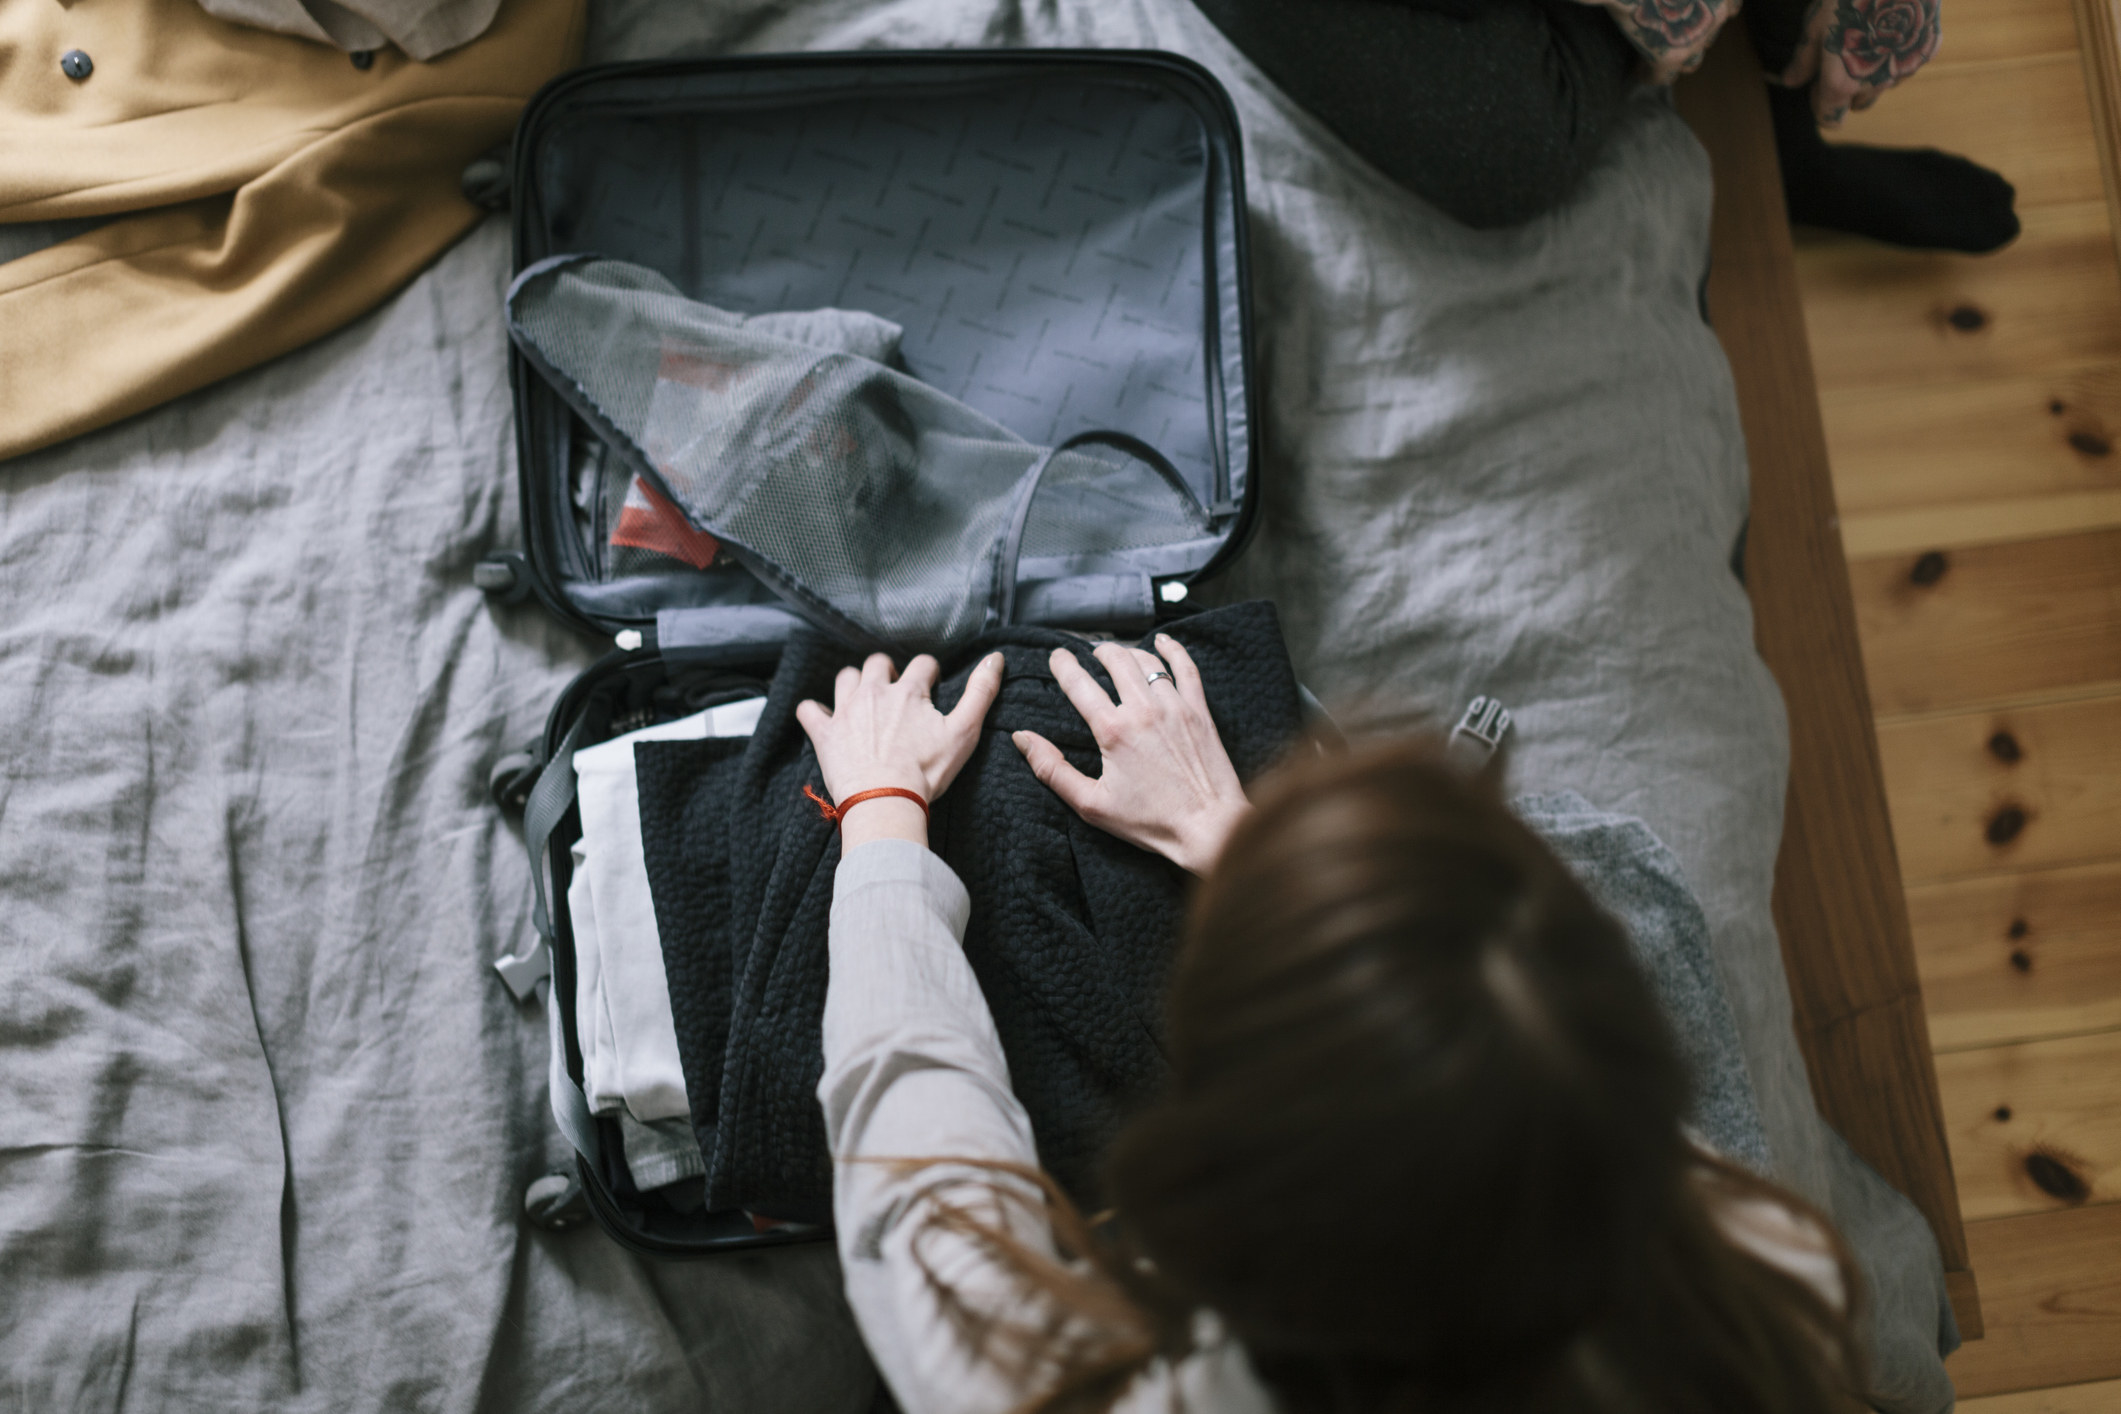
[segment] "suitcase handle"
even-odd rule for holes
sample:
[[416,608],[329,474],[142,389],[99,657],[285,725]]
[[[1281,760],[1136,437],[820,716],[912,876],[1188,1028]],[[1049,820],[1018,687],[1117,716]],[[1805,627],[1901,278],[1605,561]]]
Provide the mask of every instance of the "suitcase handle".
[[1025,470],[1012,492],[1011,514],[997,546],[993,583],[986,620],[989,629],[1014,623],[1022,546],[1032,506],[1045,473],[1061,453],[1092,442],[1112,446],[1155,468],[1205,518],[1209,514],[1173,463],[1152,445],[1123,431],[1094,429],[1073,434],[1045,451]]

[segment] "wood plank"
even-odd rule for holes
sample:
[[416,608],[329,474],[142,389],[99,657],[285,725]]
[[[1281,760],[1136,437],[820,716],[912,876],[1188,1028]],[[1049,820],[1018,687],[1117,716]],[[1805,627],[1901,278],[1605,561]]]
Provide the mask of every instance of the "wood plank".
[[2121,859],[2121,732],[2121,695],[1879,723],[1879,742],[1905,879],[1911,884],[2017,869],[2044,868]]
[[2031,871],[1910,888],[1907,897],[1932,1040],[1938,1052],[2121,1027],[2121,865],[2105,864],[2075,869]]
[[[1938,147],[1998,171],[2016,187],[2019,211],[2043,205],[2106,200],[2101,159],[2080,56],[2074,48],[2018,63],[1929,69],[1866,112],[1850,114],[1836,140],[1894,147]],[[1955,9],[1947,14],[1948,29],[1959,18]]]
[[1964,66],[2022,59],[2034,56],[2077,51],[2079,38],[2070,0],[1952,0],[1946,13],[1941,50],[1918,81]]
[[2030,208],[2019,240],[1998,253],[1978,257],[1939,252],[1908,252],[1846,236],[1808,236],[1797,251],[1804,306],[1821,387],[1849,388],[2002,378],[2121,363],[2121,281],[2105,203],[2101,201]]
[[1844,513],[1842,524],[1845,547],[1852,559],[1897,555],[1913,557],[1941,545],[1964,547],[2046,538],[2074,531],[2121,528],[2121,489],[2050,496],[1952,504],[1853,515]]
[[1834,463],[1836,492],[1845,516],[1885,509],[1933,507],[1945,503],[2121,491],[2121,363],[2047,373],[1912,386],[1824,386],[1820,397]]
[[1958,1401],[1956,1414],[2121,1414],[2121,1379]]
[[[1759,650],[1783,688],[1790,727],[1791,773],[1773,900],[1800,1042],[1820,1109],[1856,1150],[1925,1214],[1937,1237],[1948,1273],[1968,1268],[1872,725],[1790,239],[1758,63],[1742,26],[1730,26],[1700,72],[1678,88],[1677,103],[1710,154],[1716,178],[1708,307],[1732,368],[1752,472],[1748,573]],[[1973,1284],[1961,1278],[1952,1290],[1973,1301]]]
[[1959,1401],[1956,1414],[2121,1414],[2121,1379]]
[[1946,1363],[1962,1398],[2121,1378],[2121,1204],[2104,1204],[1966,1224],[1971,1253],[1981,1279],[1986,1337],[1963,1348]]
[[2121,1032],[2106,1032],[1940,1054],[1937,1066],[1962,1210],[1968,1221],[2121,1200]]
[[1849,568],[1873,707],[1878,714],[1933,711],[2022,698],[2030,694],[2121,683],[2121,531],[2109,530],[2047,539],[1961,548],[1931,547],[1919,553],[1853,561]]
[[1961,1399],[1957,1414],[2121,1414],[2121,1380],[2101,1380],[2095,1384],[2067,1384],[2060,1389],[2029,1389],[2015,1395],[1990,1395],[1985,1399]]

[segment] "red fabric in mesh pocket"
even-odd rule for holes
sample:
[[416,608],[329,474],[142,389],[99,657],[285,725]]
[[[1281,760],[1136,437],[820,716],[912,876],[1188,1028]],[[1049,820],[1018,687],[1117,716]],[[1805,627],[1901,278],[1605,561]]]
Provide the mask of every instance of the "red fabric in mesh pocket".
[[610,544],[656,552],[703,570],[711,565],[720,547],[716,538],[692,525],[679,508],[637,475],[630,485],[616,525],[609,538]]

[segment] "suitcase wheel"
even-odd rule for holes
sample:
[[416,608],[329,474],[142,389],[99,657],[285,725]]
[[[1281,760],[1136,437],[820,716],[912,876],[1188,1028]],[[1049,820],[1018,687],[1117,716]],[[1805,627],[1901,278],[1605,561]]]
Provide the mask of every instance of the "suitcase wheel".
[[528,796],[540,773],[541,764],[534,752],[520,751],[504,756],[496,761],[489,774],[489,790],[495,803],[506,810],[519,811],[527,804]]
[[476,563],[473,569],[473,585],[487,595],[508,602],[516,602],[525,586],[519,555],[502,553],[487,556]]
[[525,1189],[524,1202],[525,1217],[534,1224],[551,1231],[563,1231],[581,1224],[590,1217],[590,1210],[578,1176],[570,1170],[557,1170],[534,1181]]
[[497,212],[508,210],[512,200],[512,180],[510,143],[503,143],[470,162],[463,170],[460,179],[460,191],[468,201],[486,211]]

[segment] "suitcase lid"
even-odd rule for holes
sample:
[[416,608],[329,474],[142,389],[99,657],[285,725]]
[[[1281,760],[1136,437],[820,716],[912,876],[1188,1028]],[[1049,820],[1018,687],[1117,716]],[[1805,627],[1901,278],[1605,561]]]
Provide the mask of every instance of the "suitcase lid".
[[[1042,450],[1087,435],[1102,447],[1145,446],[1198,502],[1203,532],[1143,545],[1117,533],[1057,555],[1019,538],[1013,618],[1080,627],[1131,628],[1233,558],[1249,531],[1258,482],[1240,145],[1234,110],[1216,81],[1191,60],[1156,52],[1029,50],[779,55],[612,65],[578,71],[553,82],[525,110],[514,154],[514,252],[517,271],[577,252],[648,268],[692,299],[741,316],[823,309],[861,310],[899,325],[902,369]],[[651,460],[567,399],[519,350],[511,351],[526,550],[533,586],[550,609],[579,625],[695,656],[745,662],[767,656],[805,619],[850,638],[847,624],[776,581],[775,568],[670,504]]]

